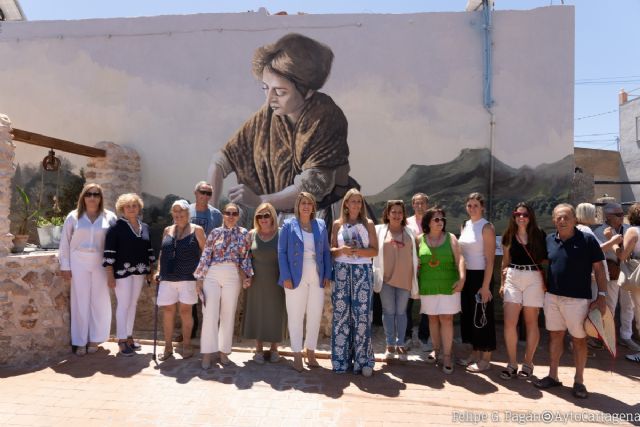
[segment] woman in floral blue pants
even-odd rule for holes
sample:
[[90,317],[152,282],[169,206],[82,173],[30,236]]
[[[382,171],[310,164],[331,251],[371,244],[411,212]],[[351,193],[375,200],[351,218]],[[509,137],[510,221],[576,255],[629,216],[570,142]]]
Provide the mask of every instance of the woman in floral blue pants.
[[377,255],[377,239],[373,221],[367,217],[363,195],[356,189],[351,189],[346,194],[342,202],[341,217],[333,223],[331,241],[331,251],[334,258],[334,270],[335,280],[332,292],[333,318],[332,327],[332,367],[335,372],[342,373],[352,370],[356,374],[361,373],[365,376],[371,376],[375,362],[371,339],[372,301],[373,289],[372,257]]

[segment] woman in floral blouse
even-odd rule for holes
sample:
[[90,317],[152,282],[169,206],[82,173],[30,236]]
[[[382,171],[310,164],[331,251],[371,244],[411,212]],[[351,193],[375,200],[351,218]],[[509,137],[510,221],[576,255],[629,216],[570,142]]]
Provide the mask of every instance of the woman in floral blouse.
[[223,210],[223,225],[212,230],[208,237],[198,266],[194,274],[198,293],[203,301],[203,320],[201,336],[202,369],[208,369],[211,365],[213,353],[219,353],[220,363],[226,366],[229,362],[228,355],[231,351],[235,315],[238,297],[242,286],[246,288],[250,286],[253,271],[249,256],[250,242],[245,228],[237,226],[239,215],[239,207],[233,203],[228,203]]

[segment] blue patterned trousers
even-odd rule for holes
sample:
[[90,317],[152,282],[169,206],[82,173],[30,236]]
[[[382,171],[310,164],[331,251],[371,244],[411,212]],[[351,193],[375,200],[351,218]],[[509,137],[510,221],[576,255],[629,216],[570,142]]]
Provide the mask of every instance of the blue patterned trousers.
[[332,367],[335,372],[342,373],[352,370],[357,374],[366,366],[373,368],[375,363],[371,339],[373,281],[372,268],[370,264],[351,264],[336,262],[334,266],[335,280],[332,291],[332,298],[333,314],[331,347],[332,345]]

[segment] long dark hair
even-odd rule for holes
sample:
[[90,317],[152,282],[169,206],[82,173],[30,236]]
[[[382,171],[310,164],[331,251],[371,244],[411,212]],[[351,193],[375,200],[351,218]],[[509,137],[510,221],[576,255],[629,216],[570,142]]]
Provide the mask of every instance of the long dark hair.
[[529,222],[527,226],[528,246],[534,261],[539,262],[543,259],[544,250],[543,245],[546,245],[543,231],[538,227],[534,211],[526,202],[520,202],[515,207],[510,219],[507,227],[502,236],[502,245],[509,249],[516,238],[518,227],[514,213],[520,208],[525,208],[529,216]]

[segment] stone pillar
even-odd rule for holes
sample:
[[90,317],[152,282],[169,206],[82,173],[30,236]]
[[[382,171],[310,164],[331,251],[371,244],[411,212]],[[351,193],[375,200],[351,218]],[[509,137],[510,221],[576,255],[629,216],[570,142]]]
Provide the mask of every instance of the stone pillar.
[[111,210],[115,210],[115,203],[119,195],[132,192],[140,194],[141,188],[140,157],[135,149],[123,147],[111,142],[100,142],[94,147],[106,150],[106,157],[101,157],[91,158],[87,163],[85,176],[87,183],[94,182],[102,186],[104,193],[104,200],[105,208]]
[[15,146],[12,141],[11,133],[11,121],[6,115],[0,114],[0,257],[8,256],[13,245],[13,236],[10,232],[10,223],[9,216],[12,192],[11,181],[15,172],[15,165],[13,161],[15,154]]

